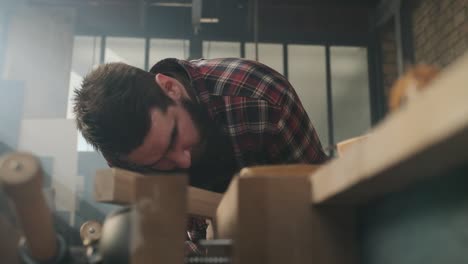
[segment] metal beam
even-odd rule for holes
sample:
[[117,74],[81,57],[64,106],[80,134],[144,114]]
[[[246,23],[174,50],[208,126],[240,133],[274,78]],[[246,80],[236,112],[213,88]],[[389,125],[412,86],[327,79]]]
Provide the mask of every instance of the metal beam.
[[376,27],[380,27],[381,26],[390,20],[398,12],[401,5],[401,0],[381,0],[375,11],[375,19],[376,19],[373,23],[375,28]]
[[202,14],[202,0],[193,0],[192,5],[192,18],[193,34],[198,35],[200,30],[200,26]]
[[283,49],[283,74],[287,80],[289,76],[288,61],[288,43],[283,43],[282,47]]
[[335,154],[335,150],[334,129],[334,125],[333,102],[332,94],[331,71],[331,61],[330,46],[328,43],[325,48],[326,48],[325,52],[326,66],[326,84],[327,106],[328,129],[328,143],[330,148],[330,152],[329,156],[333,157]]

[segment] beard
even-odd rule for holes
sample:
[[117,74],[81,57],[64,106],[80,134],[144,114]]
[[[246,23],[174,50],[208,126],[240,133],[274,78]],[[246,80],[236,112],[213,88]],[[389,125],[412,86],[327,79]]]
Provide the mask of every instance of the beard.
[[200,140],[197,145],[192,148],[191,155],[191,162],[192,166],[200,162],[200,161],[206,152],[208,143],[208,134],[211,129],[209,128],[213,126],[213,122],[210,120],[208,112],[203,106],[187,98],[181,101],[182,107],[189,113],[190,117],[194,124],[199,134]]
[[238,165],[235,158],[230,138],[223,133],[220,125],[212,118],[203,104],[199,104],[188,99],[184,99],[181,103],[190,116],[200,136],[200,140],[198,144],[192,148],[191,159],[192,164],[189,170],[190,185],[196,187],[217,192],[225,192],[233,176],[239,169]]

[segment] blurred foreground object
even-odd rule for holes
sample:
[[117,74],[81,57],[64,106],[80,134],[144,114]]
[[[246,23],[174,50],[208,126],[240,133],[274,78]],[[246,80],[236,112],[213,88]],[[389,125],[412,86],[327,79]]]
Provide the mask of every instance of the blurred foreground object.
[[26,263],[46,262],[49,263],[61,263],[66,258],[68,250],[62,237],[55,232],[53,226],[53,217],[42,191],[43,172],[38,159],[30,153],[14,152],[0,157],[0,181],[5,192],[11,200],[14,206],[24,237],[20,238],[19,253],[22,261]]
[[423,64],[419,64],[412,67],[402,76],[394,83],[390,90],[389,99],[388,103],[390,111],[394,111],[403,105],[409,102],[428,86],[431,81],[438,75],[439,71],[437,67],[430,65]]
[[355,145],[355,144],[363,141],[367,139],[369,135],[363,135],[361,136],[354,137],[346,140],[340,141],[342,142],[337,143],[337,152],[339,157],[343,155],[350,147]]

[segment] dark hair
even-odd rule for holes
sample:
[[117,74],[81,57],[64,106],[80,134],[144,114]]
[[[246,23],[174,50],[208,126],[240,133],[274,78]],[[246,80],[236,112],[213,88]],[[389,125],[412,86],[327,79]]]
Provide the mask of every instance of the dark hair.
[[154,107],[166,112],[168,106],[174,104],[173,100],[166,95],[155,81],[155,75],[124,63],[109,63],[100,66],[88,74],[83,80],[81,89],[75,89],[74,110],[76,117],[77,126],[88,143],[101,152],[110,162],[114,162],[141,145],[150,128],[151,122],[150,110]]

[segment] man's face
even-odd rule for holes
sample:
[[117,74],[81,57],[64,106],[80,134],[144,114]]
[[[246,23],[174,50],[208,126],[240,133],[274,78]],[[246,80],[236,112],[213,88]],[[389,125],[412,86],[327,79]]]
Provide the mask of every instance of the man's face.
[[165,114],[160,110],[155,108],[150,111],[151,121],[150,129],[142,144],[128,154],[127,160],[132,163],[140,167],[158,170],[164,170],[185,169],[189,167],[200,158],[198,154],[201,147],[201,134],[194,120],[196,120],[185,105],[188,104],[193,104],[188,97],[180,82],[170,77],[157,75],[156,80],[163,90],[175,101],[175,105],[169,106]]

